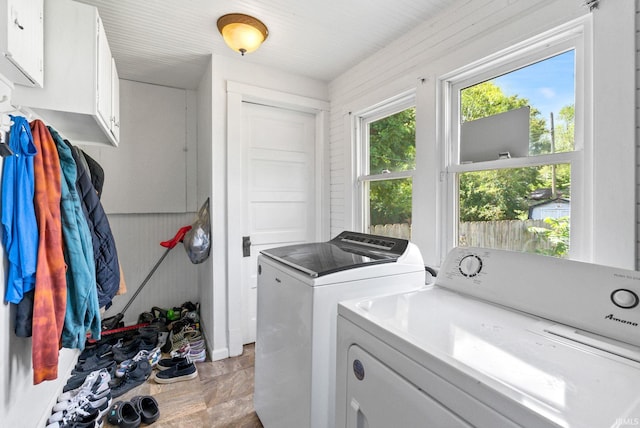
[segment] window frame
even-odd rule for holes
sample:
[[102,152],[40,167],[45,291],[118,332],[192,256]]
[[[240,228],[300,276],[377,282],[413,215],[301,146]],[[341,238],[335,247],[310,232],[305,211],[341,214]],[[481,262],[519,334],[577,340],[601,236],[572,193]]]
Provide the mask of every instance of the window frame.
[[[441,169],[444,173],[441,182],[442,201],[441,210],[444,230],[440,246],[440,260],[458,243],[459,207],[459,174],[467,172],[569,163],[571,167],[571,226],[569,259],[583,259],[588,251],[589,244],[585,226],[591,222],[590,213],[585,211],[586,201],[593,190],[586,177],[589,172],[585,170],[588,163],[585,159],[592,151],[592,137],[587,118],[592,107],[590,98],[584,95],[591,86],[588,66],[592,61],[592,52],[589,41],[591,36],[589,21],[578,20],[510,47],[445,75],[439,79],[442,141],[443,148]],[[460,104],[460,90],[565,52],[575,50],[575,114],[574,151],[464,164],[459,162]]]
[[404,171],[397,171],[386,173],[371,174],[369,168],[369,124],[376,121],[403,111],[411,107],[416,108],[416,91],[412,89],[361,111],[353,114],[355,148],[356,152],[356,181],[356,202],[355,211],[356,229],[367,234],[367,228],[370,222],[369,183],[376,181],[382,181],[407,178],[414,179],[416,169]]

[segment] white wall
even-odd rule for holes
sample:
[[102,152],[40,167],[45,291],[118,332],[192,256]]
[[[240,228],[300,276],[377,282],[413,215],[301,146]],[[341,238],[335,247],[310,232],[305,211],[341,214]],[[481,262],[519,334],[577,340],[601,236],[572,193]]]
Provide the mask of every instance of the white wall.
[[[227,340],[228,326],[227,287],[234,286],[227,284],[227,232],[228,223],[235,220],[227,216],[227,104],[226,81],[232,81],[301,96],[323,100],[329,99],[327,85],[323,82],[287,73],[281,70],[253,65],[244,61],[242,57],[230,58],[214,55],[212,59],[212,152],[211,157],[212,185],[213,244],[212,251],[213,263],[211,267],[213,271],[213,329],[208,331],[208,338],[213,349],[211,354],[214,359],[224,358],[229,355]],[[199,144],[207,144],[204,140]]]
[[[330,83],[330,97],[332,105],[330,129],[331,195],[331,234],[355,227],[355,184],[353,179],[354,163],[350,127],[350,113],[372,106],[407,90],[415,89],[417,96],[417,163],[414,187],[413,239],[419,246],[427,264],[439,265],[442,255],[439,239],[444,225],[438,205],[440,156],[438,97],[439,93],[438,78],[468,64],[589,13],[588,9],[577,2],[560,0],[540,1],[479,0],[474,2],[460,1],[444,13],[420,26],[345,73]],[[594,111],[594,123],[596,170],[594,177],[589,177],[596,190],[591,208],[594,224],[590,231],[594,244],[586,258],[590,260],[629,268],[635,266],[635,195],[633,190],[635,165],[628,158],[633,158],[635,123],[629,114],[635,106],[630,88],[635,88],[629,40],[634,38],[633,13],[629,13],[629,3],[623,3],[627,9],[617,12],[622,5],[614,0],[603,0],[599,9],[594,12],[594,63],[596,83],[588,95],[598,96]],[[616,206],[616,210],[604,211],[605,207]]]
[[[197,114],[196,92],[137,82],[121,80],[120,85],[121,134],[119,147],[83,146],[84,150],[101,164],[106,176],[101,202],[107,213],[117,247],[119,259],[127,286],[127,293],[114,298],[112,306],[105,312],[104,317],[115,315],[128,303],[154,265],[167,250],[158,243],[173,238],[180,227],[190,225],[201,202],[197,198],[196,172],[197,152],[196,122]],[[198,302],[198,268],[191,263],[182,244],[178,244],[167,256],[125,313],[125,325],[135,324],[141,312],[148,311],[154,306],[167,308],[180,305],[187,301]]]

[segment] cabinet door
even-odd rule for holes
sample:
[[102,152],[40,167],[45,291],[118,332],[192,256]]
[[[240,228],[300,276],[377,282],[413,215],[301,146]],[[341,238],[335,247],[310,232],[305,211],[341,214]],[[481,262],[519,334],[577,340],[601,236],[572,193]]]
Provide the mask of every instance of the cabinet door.
[[7,10],[7,47],[6,58],[24,75],[24,79],[17,79],[16,83],[42,86],[43,82],[43,0],[8,0],[6,4]]
[[119,78],[115,62],[112,58],[112,91],[111,95],[112,103],[112,112],[111,131],[115,138],[116,142],[119,142],[120,130],[120,98],[119,93],[120,87],[119,82]]
[[97,113],[98,117],[103,123],[105,130],[111,129],[112,117],[112,59],[111,52],[103,25],[101,19],[98,18],[98,22],[97,49],[98,53],[97,58],[98,63],[97,70]]

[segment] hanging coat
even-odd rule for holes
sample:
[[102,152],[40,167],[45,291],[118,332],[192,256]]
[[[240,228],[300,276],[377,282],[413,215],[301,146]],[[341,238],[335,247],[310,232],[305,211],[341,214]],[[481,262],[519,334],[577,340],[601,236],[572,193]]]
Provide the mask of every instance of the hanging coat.
[[86,338],[86,332],[90,331],[92,339],[100,340],[101,327],[97,293],[92,239],[76,188],[77,169],[71,150],[66,144],[55,129],[48,127],[50,133],[56,145],[61,167],[61,210],[62,230],[64,245],[63,251],[68,268],[66,273],[67,285],[67,307],[61,341],[62,347],[84,349]]
[[28,121],[23,116],[10,116],[13,123],[10,131],[9,147],[14,154],[4,159],[2,175],[2,194],[1,201],[2,207],[3,243],[8,257],[7,278],[5,301],[17,304],[23,299],[24,293],[31,291],[35,285],[35,278],[38,244],[38,232],[33,201],[34,195],[34,183],[33,160],[36,150]]
[[[92,236],[96,274],[96,282],[100,307],[110,307],[113,298],[119,288],[120,280],[120,271],[115,242],[106,213],[105,213],[97,193],[86,170],[82,166],[82,162],[78,162],[77,156],[81,156],[82,152],[73,150],[74,157],[78,174],[76,182],[77,189],[81,199],[84,214]],[[65,140],[66,144],[73,149],[72,145]]]
[[63,252],[63,243],[60,212],[61,188],[60,164],[56,147],[48,130],[42,121],[34,120],[30,125],[37,154],[34,158],[35,195],[34,203],[39,235],[38,255],[33,310],[32,356],[34,384],[38,384],[45,380],[57,379],[59,343],[63,328],[67,301],[66,278],[65,274],[66,268]]
[[104,181],[104,172],[100,164],[83,151],[81,151],[82,154],[87,166],[87,170],[90,176],[91,181],[93,186],[97,193],[100,200]]

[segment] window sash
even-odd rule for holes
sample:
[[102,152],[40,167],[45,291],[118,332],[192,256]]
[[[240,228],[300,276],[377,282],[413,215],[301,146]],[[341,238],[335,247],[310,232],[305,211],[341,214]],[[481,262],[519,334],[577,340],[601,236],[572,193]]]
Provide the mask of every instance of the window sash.
[[[440,95],[442,118],[441,137],[443,141],[441,187],[441,214],[444,221],[444,230],[440,244],[442,255],[446,254],[458,241],[459,207],[459,190],[458,179],[459,173],[476,171],[567,163],[571,164],[572,176],[571,180],[572,192],[571,215],[570,258],[579,257],[583,250],[581,246],[585,242],[580,238],[588,225],[588,214],[583,217],[586,201],[589,197],[585,175],[584,159],[586,147],[585,141],[590,137],[586,133],[584,117],[587,108],[585,94],[585,78],[591,54],[586,51],[585,42],[587,29],[583,20],[577,20],[569,24],[528,40],[441,77]],[[464,164],[459,163],[460,107],[460,90],[567,51],[575,49],[575,84],[574,151]]]
[[370,174],[369,167],[370,163],[369,140],[369,125],[376,121],[403,111],[412,107],[416,107],[416,98],[415,89],[379,103],[369,108],[353,114],[355,137],[355,147],[357,163],[355,180],[356,188],[356,199],[359,203],[355,204],[355,217],[357,229],[364,232],[369,223],[370,210],[368,188],[368,182],[377,181],[408,178],[413,178],[415,170],[401,171],[379,174]]

